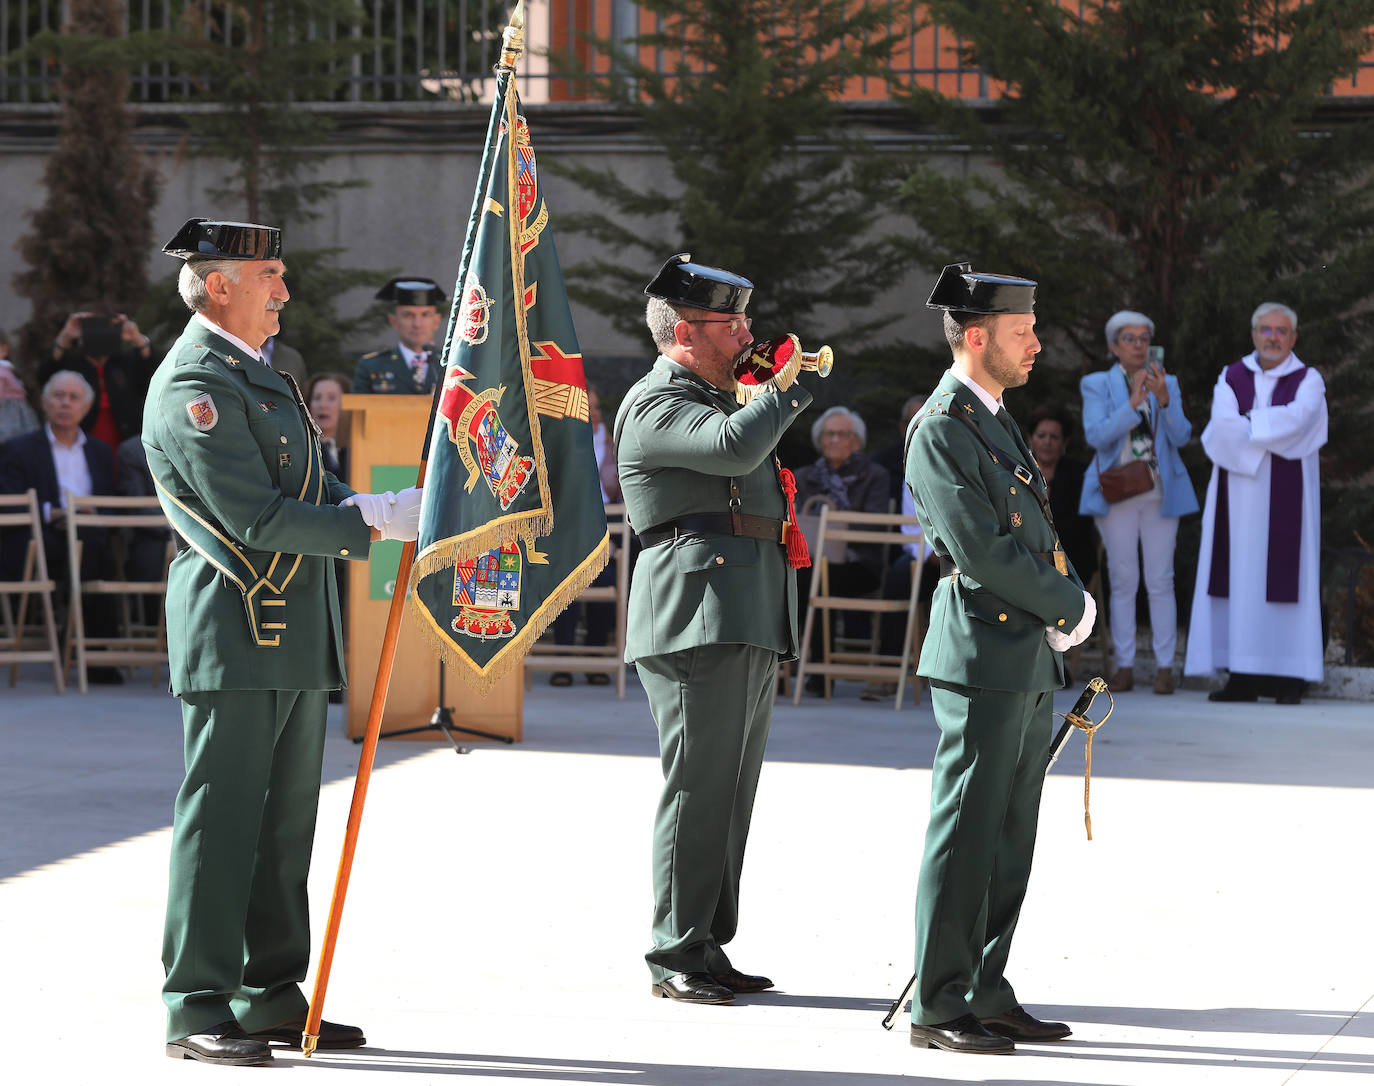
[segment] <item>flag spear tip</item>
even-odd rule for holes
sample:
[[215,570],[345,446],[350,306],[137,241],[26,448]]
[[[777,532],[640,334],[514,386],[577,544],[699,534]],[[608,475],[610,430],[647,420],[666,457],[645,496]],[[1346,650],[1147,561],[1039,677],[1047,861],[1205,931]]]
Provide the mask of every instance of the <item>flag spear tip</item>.
[[498,67],[513,69],[517,61],[524,51],[524,30],[525,22],[523,6],[524,0],[519,0],[511,14],[509,23],[503,33],[501,58]]

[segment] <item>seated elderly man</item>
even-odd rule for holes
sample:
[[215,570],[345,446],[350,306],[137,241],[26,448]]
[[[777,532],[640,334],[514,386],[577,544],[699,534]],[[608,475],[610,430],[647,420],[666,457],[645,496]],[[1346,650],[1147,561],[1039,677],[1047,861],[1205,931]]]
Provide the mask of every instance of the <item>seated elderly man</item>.
[[[107,443],[82,431],[81,424],[96,397],[93,387],[76,371],[58,370],[44,385],[41,403],[46,421],[42,428],[13,439],[0,447],[0,493],[21,493],[31,488],[36,491],[44,523],[42,536],[50,574],[61,586],[67,582],[68,572],[64,518],[67,492],[81,496],[115,494],[114,452]],[[83,580],[112,575],[107,531],[82,529],[79,534],[83,542],[80,576]],[[116,626],[113,599],[107,595],[84,595],[83,613],[86,632],[93,637],[113,636]],[[0,565],[6,577],[17,578],[22,571],[24,548],[0,545]],[[119,669],[107,667],[89,667],[87,680],[94,683],[122,683]]]
[[[819,512],[818,505],[823,503],[836,510],[884,513],[889,511],[889,474],[863,452],[868,432],[861,416],[844,406],[834,406],[824,411],[811,428],[811,438],[820,455],[814,463],[796,470],[796,505],[799,512]],[[883,575],[881,547],[874,544],[860,544],[848,547],[844,561],[829,563],[829,584],[832,595],[861,596],[879,588]],[[798,603],[809,597],[812,568],[798,569]],[[850,636],[867,634],[867,615],[856,614],[849,626]],[[810,658],[820,658],[820,623],[814,623]],[[822,693],[824,683],[818,675],[807,681],[808,693]]]

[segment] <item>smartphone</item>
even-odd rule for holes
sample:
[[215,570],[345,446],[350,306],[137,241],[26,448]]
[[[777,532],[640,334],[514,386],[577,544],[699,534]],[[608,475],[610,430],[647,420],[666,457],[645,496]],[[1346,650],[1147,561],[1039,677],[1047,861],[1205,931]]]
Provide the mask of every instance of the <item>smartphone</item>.
[[1162,371],[1165,352],[1163,346],[1151,345],[1147,350],[1147,368],[1153,373],[1157,374]]
[[88,356],[107,357],[119,353],[121,346],[122,323],[114,318],[100,317],[89,317],[81,319],[81,351]]

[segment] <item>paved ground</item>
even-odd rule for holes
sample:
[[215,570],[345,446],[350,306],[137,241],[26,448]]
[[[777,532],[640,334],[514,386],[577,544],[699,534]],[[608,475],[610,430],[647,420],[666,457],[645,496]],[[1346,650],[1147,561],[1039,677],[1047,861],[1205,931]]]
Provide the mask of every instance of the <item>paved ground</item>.
[[[1022,1046],[1014,1057],[970,1057],[909,1048],[903,1024],[889,1034],[878,1023],[910,972],[911,904],[936,733],[927,703],[900,711],[859,701],[852,683],[832,702],[780,703],[752,832],[741,935],[730,948],[738,966],[774,976],[778,990],[724,1007],[687,1007],[649,998],[643,955],[649,918],[648,847],[658,776],[653,729],[636,685],[622,703],[606,688],[550,689],[539,675],[526,701],[525,744],[456,756],[449,747],[389,741],[378,757],[326,1009],[328,1017],[364,1024],[372,1045],[353,1054],[283,1055],[272,1069],[224,1069],[163,1057],[159,949],[172,797],[180,777],[177,705],[147,685],[57,698],[36,669],[0,694],[0,1018],[7,1044],[5,1084],[241,1082],[286,1070],[346,1082],[541,1084],[590,1083],[636,1086],[874,1086],[909,1079],[930,1083],[1214,1084],[1308,1084],[1374,1074],[1374,886],[1367,833],[1374,822],[1374,709],[1366,702],[1314,700],[1298,707],[1209,705],[1201,691],[1125,694],[1094,747],[1093,842],[1083,839],[1081,741],[1076,739],[1047,786],[1036,869],[1009,972],[1032,1010],[1074,1024],[1074,1037],[1057,1045]],[[312,888],[319,931],[327,909],[358,755],[334,709]]]

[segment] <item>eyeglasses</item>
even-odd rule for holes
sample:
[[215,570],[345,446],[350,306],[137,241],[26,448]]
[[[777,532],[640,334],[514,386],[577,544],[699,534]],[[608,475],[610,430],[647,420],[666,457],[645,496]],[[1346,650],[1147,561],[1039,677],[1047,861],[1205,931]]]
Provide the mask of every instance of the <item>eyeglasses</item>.
[[856,435],[855,431],[851,430],[843,430],[839,431],[831,430],[822,430],[819,436],[821,440],[848,440],[853,439]]
[[1292,329],[1288,327],[1275,327],[1262,325],[1255,329],[1258,335],[1266,337],[1285,338],[1292,334]]
[[732,336],[738,334],[741,326],[747,331],[752,328],[752,318],[746,317],[740,317],[725,319],[704,319],[688,320],[687,323],[701,324],[710,323],[729,324],[728,334]]
[[1142,345],[1147,346],[1151,343],[1151,336],[1147,334],[1122,333],[1117,338],[1118,342],[1128,346]]

